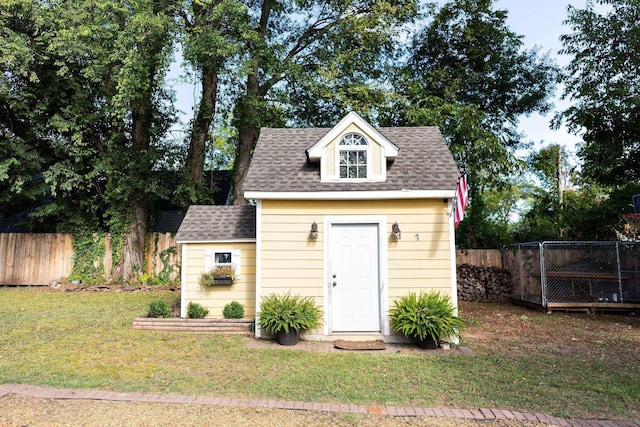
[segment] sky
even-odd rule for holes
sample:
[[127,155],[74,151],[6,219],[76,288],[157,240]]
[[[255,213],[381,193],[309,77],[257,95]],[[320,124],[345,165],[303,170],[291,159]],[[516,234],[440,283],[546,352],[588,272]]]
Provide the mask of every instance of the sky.
[[[558,55],[558,50],[562,47],[559,38],[561,34],[569,32],[569,28],[562,24],[567,15],[567,5],[570,3],[579,8],[585,7],[586,0],[498,0],[493,7],[497,9],[506,9],[508,13],[508,26],[517,34],[524,36],[524,43],[526,48],[538,47],[541,53],[548,53],[561,67],[567,65],[570,58]],[[568,107],[568,102],[560,100],[562,88],[558,87],[553,101],[554,107],[551,112],[544,116],[533,114],[529,117],[522,117],[519,122],[519,130],[525,134],[525,140],[533,142],[537,148],[556,143],[563,145],[571,152],[575,152],[575,145],[580,142],[580,137],[570,134],[564,126],[558,130],[550,130],[549,124],[554,112]],[[177,107],[187,113],[185,120],[189,120],[191,108],[197,95],[197,85],[183,83],[177,85]],[[181,72],[180,66],[177,62],[172,68],[169,78],[177,80]],[[444,4],[445,0],[439,1]]]

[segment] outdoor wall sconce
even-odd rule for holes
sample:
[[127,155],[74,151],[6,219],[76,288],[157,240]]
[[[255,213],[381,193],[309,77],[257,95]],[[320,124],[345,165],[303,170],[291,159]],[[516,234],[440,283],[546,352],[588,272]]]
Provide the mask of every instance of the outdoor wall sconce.
[[392,226],[392,236],[393,240],[397,240],[396,241],[401,239],[401,231],[397,222],[395,222]]
[[313,225],[312,223],[310,233],[310,238],[315,240],[318,236],[318,226],[314,220]]

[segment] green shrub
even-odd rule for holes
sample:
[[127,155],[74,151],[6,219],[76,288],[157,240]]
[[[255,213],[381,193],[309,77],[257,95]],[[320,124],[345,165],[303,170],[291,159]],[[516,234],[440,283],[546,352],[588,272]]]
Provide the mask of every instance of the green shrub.
[[240,303],[236,301],[232,301],[232,302],[226,305],[223,310],[223,315],[225,319],[240,319],[244,317],[244,306]]
[[151,275],[146,273],[142,275],[141,275],[139,280],[142,285],[155,286],[159,284],[159,282],[157,276]]
[[198,319],[202,319],[206,317],[209,312],[209,310],[204,307],[200,304],[192,302],[189,302],[187,308],[188,317],[191,318]]
[[303,298],[297,295],[293,296],[288,292],[284,295],[271,294],[263,299],[260,306],[260,313],[259,326],[264,329],[269,333],[273,335],[277,334],[282,331],[287,332],[292,329],[296,331],[305,330],[310,330],[320,326],[321,311],[315,304],[314,300],[310,297]]
[[160,300],[156,301],[150,303],[148,316],[152,318],[169,318],[171,315],[171,307],[164,301]]
[[450,297],[436,292],[425,293],[421,291],[418,296],[413,292],[395,301],[393,308],[389,310],[390,324],[393,330],[402,333],[405,337],[415,340],[425,340],[429,335],[436,343],[441,339],[456,338],[464,325],[463,320],[454,315],[454,308],[451,303]]

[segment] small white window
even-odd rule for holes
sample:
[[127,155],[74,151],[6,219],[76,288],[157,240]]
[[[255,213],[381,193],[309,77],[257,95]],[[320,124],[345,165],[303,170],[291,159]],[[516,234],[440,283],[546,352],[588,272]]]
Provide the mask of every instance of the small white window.
[[241,251],[228,249],[216,250],[207,249],[205,252],[205,271],[210,271],[217,266],[231,265],[234,269],[236,279],[240,277],[241,257]]
[[232,253],[230,252],[215,252],[214,255],[214,268],[215,266],[224,265],[231,265],[232,263]]
[[369,145],[367,141],[362,135],[355,133],[349,133],[344,136],[338,144],[339,174],[340,179],[366,179],[368,174]]

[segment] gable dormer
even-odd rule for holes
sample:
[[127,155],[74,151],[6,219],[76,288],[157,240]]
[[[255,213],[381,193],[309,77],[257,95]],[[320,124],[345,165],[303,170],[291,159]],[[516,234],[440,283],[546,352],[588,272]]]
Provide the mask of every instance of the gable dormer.
[[398,147],[391,142],[356,113],[352,111],[318,141],[306,150],[307,156],[310,162],[319,164],[320,168],[321,182],[357,182],[386,181],[387,164],[394,161],[398,153]]

